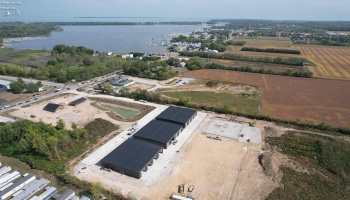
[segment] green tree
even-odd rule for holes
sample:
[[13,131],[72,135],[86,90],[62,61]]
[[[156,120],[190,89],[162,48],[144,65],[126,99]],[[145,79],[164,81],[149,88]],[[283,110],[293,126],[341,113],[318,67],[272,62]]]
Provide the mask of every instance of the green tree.
[[35,84],[39,87],[42,87],[43,85],[41,81],[39,81]]
[[26,86],[27,91],[30,93],[38,92],[39,88],[39,86],[37,84],[33,83],[28,83]]
[[92,183],[90,188],[90,192],[92,196],[93,199],[99,199],[100,194],[101,190],[102,189],[101,184],[100,182],[95,182],[97,183]]
[[59,119],[57,123],[56,128],[58,130],[63,130],[65,127],[65,121],[64,123],[63,119]]
[[58,144],[59,143],[58,138],[54,137],[55,136],[51,136],[47,138],[47,142],[48,144],[52,149],[56,155],[58,159],[59,161],[60,159]]
[[15,81],[11,83],[10,82],[10,87],[13,93],[18,94],[22,93],[25,88],[25,85],[20,82],[16,81]]
[[71,127],[74,131],[75,130],[79,128],[78,127],[76,123],[74,122],[72,122]]
[[110,83],[106,83],[102,85],[102,91],[107,94],[111,94],[112,93],[114,89],[112,85]]

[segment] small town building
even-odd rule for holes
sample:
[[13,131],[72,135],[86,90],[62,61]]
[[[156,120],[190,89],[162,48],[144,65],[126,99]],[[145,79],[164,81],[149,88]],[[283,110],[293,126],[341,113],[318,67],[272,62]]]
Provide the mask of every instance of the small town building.
[[69,103],[69,105],[74,106],[76,106],[84,102],[85,100],[86,102],[86,98],[82,97],[80,98],[75,100]]
[[63,106],[59,104],[49,103],[43,108],[43,110],[48,111],[54,113],[59,111],[64,108],[63,107]]
[[117,87],[125,87],[134,83],[135,82],[131,79],[126,78],[122,78],[120,75],[118,78],[113,79],[109,81],[110,84]]

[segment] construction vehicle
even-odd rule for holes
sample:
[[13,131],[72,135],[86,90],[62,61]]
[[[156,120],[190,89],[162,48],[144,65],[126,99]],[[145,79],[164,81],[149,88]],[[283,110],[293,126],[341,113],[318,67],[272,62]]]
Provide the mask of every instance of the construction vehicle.
[[188,189],[188,192],[192,192],[194,188],[194,185],[190,185]]
[[178,186],[178,193],[181,193],[179,194],[184,195],[184,192],[185,184],[182,184]]

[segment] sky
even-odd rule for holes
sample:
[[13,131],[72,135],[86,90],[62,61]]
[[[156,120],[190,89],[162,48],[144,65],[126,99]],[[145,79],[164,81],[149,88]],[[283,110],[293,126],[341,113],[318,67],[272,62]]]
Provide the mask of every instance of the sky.
[[[119,17],[149,17],[172,18],[205,19],[260,19],[283,20],[333,20],[350,21],[350,0],[132,0],[51,0],[18,0],[22,3],[18,7],[21,13],[22,17],[30,17],[34,16],[45,17]],[[6,19],[5,14],[1,15],[0,19]],[[12,2],[15,0],[4,0]],[[0,7],[1,5],[2,0],[0,0]]]

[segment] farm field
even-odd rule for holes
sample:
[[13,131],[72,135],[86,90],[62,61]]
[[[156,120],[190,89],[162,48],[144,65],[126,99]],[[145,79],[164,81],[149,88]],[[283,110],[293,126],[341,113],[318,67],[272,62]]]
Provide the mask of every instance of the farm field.
[[299,46],[300,50],[302,51],[302,55],[306,57],[316,65],[315,67],[311,66],[307,68],[311,71],[315,77],[345,79],[350,80],[350,48],[342,47],[336,47],[314,46]]
[[[232,53],[245,55],[250,56],[257,56],[276,57],[289,57],[298,58],[302,58],[305,56],[295,54],[291,54],[275,53],[258,52],[248,51],[241,51],[241,50],[243,47],[242,46],[238,46],[228,45],[227,48],[226,52],[228,53]],[[287,49],[294,50],[299,50],[296,48],[284,47],[272,46],[268,47],[264,47],[253,45],[247,45],[247,43],[244,47],[248,47],[265,48]]]
[[301,71],[303,71],[303,67],[294,66],[288,65],[283,65],[271,63],[250,62],[240,61],[230,60],[220,59],[210,59],[209,61],[212,63],[220,64],[225,66],[242,67],[248,66],[255,70],[258,70],[263,69],[267,70],[271,69],[273,72],[280,73],[286,72],[288,70],[292,70],[292,72]]
[[256,115],[260,113],[258,109],[259,105],[259,96],[257,92],[251,95],[247,94],[248,98],[243,94],[218,93],[205,91],[179,91],[177,92],[166,92],[162,93],[162,94],[172,98],[178,99],[185,98],[189,99],[189,102],[194,104],[203,105],[211,107],[215,107],[219,108],[226,106],[228,109],[248,114],[254,114]]
[[312,119],[319,123],[324,122],[336,127],[350,128],[350,124],[349,120],[350,116],[350,106],[349,102],[350,96],[350,81],[314,79],[288,77],[263,74],[256,74],[223,70],[199,70],[185,73],[188,76],[203,79],[215,80],[246,84],[260,86],[264,87],[262,102],[262,114],[268,114],[273,117],[288,120],[296,120],[302,118]]
[[236,38],[233,40],[238,41],[246,41],[246,45],[244,46],[250,46],[260,48],[281,48],[288,49],[292,48],[293,44],[290,38],[284,37],[256,37],[252,38],[248,37],[243,37],[239,38]]

